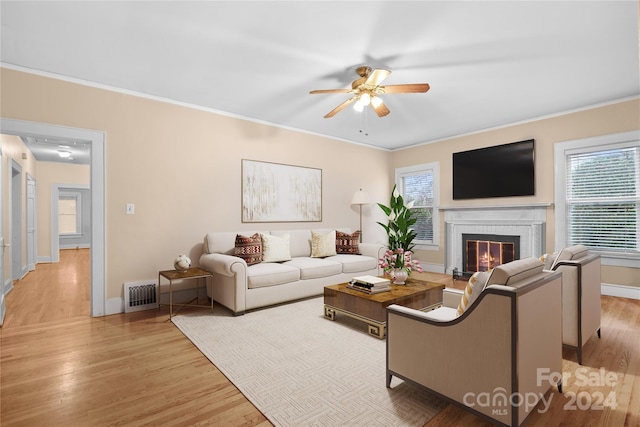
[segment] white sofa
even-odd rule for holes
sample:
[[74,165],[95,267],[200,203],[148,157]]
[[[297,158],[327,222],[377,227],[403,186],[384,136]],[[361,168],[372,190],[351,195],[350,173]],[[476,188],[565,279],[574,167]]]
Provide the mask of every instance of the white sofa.
[[[359,243],[360,255],[352,254],[340,254],[324,257],[311,257],[312,247],[312,229],[298,229],[294,230],[262,231],[258,233],[281,237],[288,233],[290,240],[290,260],[281,262],[262,262],[249,266],[244,259],[234,256],[236,235],[251,236],[257,231],[227,232],[209,232],[204,239],[203,254],[200,259],[200,266],[213,274],[213,290],[209,285],[206,294],[238,315],[248,310],[322,294],[325,286],[343,283],[356,276],[382,274],[377,263],[385,249],[381,244]],[[317,233],[329,233],[332,229],[313,229]],[[338,228],[337,230],[346,233],[352,233],[349,228]]]

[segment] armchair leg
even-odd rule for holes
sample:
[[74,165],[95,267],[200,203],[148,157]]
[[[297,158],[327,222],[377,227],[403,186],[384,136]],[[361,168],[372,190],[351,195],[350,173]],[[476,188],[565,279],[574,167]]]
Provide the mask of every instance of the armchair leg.
[[581,364],[582,366],[582,349],[583,348],[579,347],[577,349],[577,360],[580,366]]
[[599,327],[597,330],[597,334],[598,338],[601,338],[601,330]]
[[562,380],[559,380],[557,384],[557,388],[559,393],[562,393]]
[[389,388],[390,388],[391,383],[393,374],[387,374],[386,383],[386,387]]

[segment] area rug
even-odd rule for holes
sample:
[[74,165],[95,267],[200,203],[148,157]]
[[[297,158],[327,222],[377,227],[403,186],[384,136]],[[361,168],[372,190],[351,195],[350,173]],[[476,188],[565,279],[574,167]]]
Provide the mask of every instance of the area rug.
[[445,406],[442,400],[394,377],[390,390],[385,385],[386,342],[367,334],[365,324],[338,314],[336,322],[323,318],[323,298],[319,297],[255,311],[236,317],[220,306],[214,308],[214,313],[203,311],[175,316],[172,321],[224,375],[276,426],[422,426]]

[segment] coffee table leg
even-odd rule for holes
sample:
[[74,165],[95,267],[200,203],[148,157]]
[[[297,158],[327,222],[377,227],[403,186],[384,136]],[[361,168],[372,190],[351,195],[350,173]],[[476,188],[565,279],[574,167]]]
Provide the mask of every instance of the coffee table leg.
[[374,336],[380,339],[384,338],[386,334],[386,326],[384,325],[374,325],[369,323],[368,326],[368,330],[369,334]]
[[335,315],[335,310],[327,306],[325,306],[324,309],[324,315],[327,319],[335,321],[336,316]]

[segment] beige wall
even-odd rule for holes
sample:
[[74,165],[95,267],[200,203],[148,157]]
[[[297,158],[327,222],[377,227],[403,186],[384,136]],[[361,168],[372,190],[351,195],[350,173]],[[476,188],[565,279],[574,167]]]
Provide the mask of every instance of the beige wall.
[[[30,152],[20,138],[16,136],[0,135],[0,147],[2,151],[2,187],[3,231],[5,242],[10,244],[12,240],[12,230],[9,211],[10,206],[11,166],[11,159],[15,161],[21,168],[21,174],[22,200],[21,204],[22,218],[22,229],[20,232],[22,236],[22,247],[21,266],[26,267],[26,174],[28,173],[35,178],[37,175],[37,164]],[[10,253],[11,247],[5,249],[4,258],[4,280],[7,281],[11,279],[10,259]],[[27,154],[25,159],[23,159],[23,153]]]
[[90,185],[90,165],[67,164],[55,162],[37,162],[37,208],[38,246],[38,258],[51,259],[51,220],[51,205],[52,184]]
[[[364,241],[386,241],[381,228],[375,222],[385,220],[374,202],[387,203],[395,168],[434,161],[440,162],[441,206],[456,206],[463,203],[451,201],[451,152],[532,138],[536,139],[536,196],[485,201],[468,201],[463,204],[506,204],[553,203],[553,144],[562,141],[639,129],[640,102],[636,100],[393,152],[374,149],[184,107],[1,68],[1,111],[2,117],[104,131],[106,135],[106,267],[107,299],[122,297],[122,282],[157,278],[157,270],[171,268],[173,259],[178,253],[187,253],[196,263],[201,251],[201,242],[207,231],[240,231],[347,226],[357,230],[359,220],[357,207],[349,205],[352,195],[359,187],[369,191],[373,205],[364,209]],[[241,163],[242,158],[319,168],[323,170],[323,222],[317,223],[242,224],[240,215]],[[603,269],[603,282],[638,286],[638,270],[609,267]],[[422,251],[417,255],[422,262],[444,264],[442,245],[440,251]],[[554,250],[554,219],[552,207],[548,210],[547,250]],[[126,203],[135,203],[135,215],[125,215]]]
[[[107,299],[121,297],[123,282],[157,278],[158,270],[171,268],[176,254],[187,253],[195,262],[199,258],[203,237],[208,231],[264,230],[280,228],[311,228],[345,226],[356,230],[359,225],[358,209],[349,204],[354,192],[360,188],[368,190],[373,201],[386,201],[390,188],[387,174],[389,158],[388,152],[151,100],[70,83],[2,68],[0,79],[2,117],[104,131],[106,135],[106,267]],[[243,158],[319,168],[323,175],[323,222],[317,223],[242,224],[240,214],[241,162]],[[384,235],[374,221],[381,220],[377,209],[364,209],[364,235],[366,241],[384,240]],[[135,215],[125,215],[126,203],[135,203]],[[367,168],[357,167],[365,163]]]
[[[440,207],[447,207],[554,203],[554,157],[553,152],[555,143],[640,129],[640,99],[629,101],[569,114],[442,141],[391,153],[391,162],[389,172],[392,181],[395,168],[437,161],[440,166]],[[536,171],[535,196],[453,201],[452,196],[452,153],[482,147],[518,141],[535,138]],[[640,287],[640,269],[608,267],[602,269],[602,282],[607,283]],[[443,213],[441,209],[440,234],[440,251],[417,251],[417,256],[420,260],[438,264],[444,264],[444,228]],[[546,245],[549,252],[556,250],[554,210],[552,206],[547,209]]]

